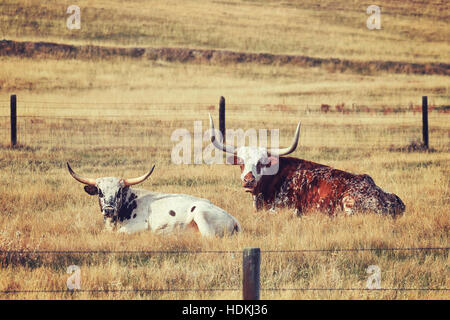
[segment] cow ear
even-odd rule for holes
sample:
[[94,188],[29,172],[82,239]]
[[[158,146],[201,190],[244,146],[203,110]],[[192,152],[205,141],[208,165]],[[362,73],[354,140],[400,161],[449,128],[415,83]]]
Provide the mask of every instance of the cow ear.
[[85,187],[84,185],[84,190],[90,195],[97,195],[98,193],[98,188],[96,186],[86,185]]
[[263,165],[263,175],[274,175],[278,173],[279,167],[279,158],[274,156],[269,156],[269,157],[265,159],[265,163]]
[[235,155],[227,157],[227,163],[229,164],[236,165],[241,164],[244,162],[240,158]]

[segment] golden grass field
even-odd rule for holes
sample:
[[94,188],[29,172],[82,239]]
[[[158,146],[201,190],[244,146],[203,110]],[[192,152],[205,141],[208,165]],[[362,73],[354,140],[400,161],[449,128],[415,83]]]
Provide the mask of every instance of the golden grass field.
[[[278,288],[366,288],[368,265],[381,267],[381,288],[450,288],[448,250],[424,251],[386,251],[381,248],[448,247],[450,224],[450,125],[448,76],[382,72],[377,70],[336,72],[327,66],[311,67],[249,63],[194,63],[126,57],[87,57],[69,60],[52,55],[34,58],[0,54],[0,205],[0,299],[241,299],[242,248],[261,247],[261,299],[450,299],[449,291],[411,290],[358,291],[264,290]],[[69,31],[65,26],[69,2],[48,1],[44,4],[23,0],[0,3],[0,39],[20,41],[39,41],[117,47],[169,47],[219,49],[257,53],[291,54],[362,61],[394,61],[447,64],[450,60],[448,3],[444,1],[422,2],[382,1],[382,30],[369,31],[365,26],[367,1],[336,2],[324,0],[320,6],[312,1],[194,1],[130,1],[125,4],[114,1],[77,2],[82,9],[82,29]],[[227,128],[280,128],[281,146],[290,142],[298,120],[302,122],[300,144],[293,155],[355,173],[368,173],[380,187],[399,196],[407,206],[404,215],[396,220],[371,214],[329,217],[317,211],[297,218],[289,211],[253,213],[250,197],[241,190],[238,167],[226,165],[176,165],[171,162],[171,132],[180,127],[193,132],[194,121],[201,121],[205,132],[209,111],[218,122],[218,102],[221,95],[227,99]],[[138,176],[156,165],[153,175],[140,186],[152,191],[186,193],[206,198],[236,216],[244,231],[232,237],[205,239],[193,233],[166,235],[147,233],[122,235],[105,232],[96,198],[87,195],[80,184],[71,178],[64,164],[69,161],[76,172],[86,176]],[[79,265],[83,290],[114,289],[124,292],[1,293],[8,290],[66,290],[67,266]],[[37,255],[34,250],[233,251],[229,253],[93,254]],[[416,111],[424,95],[428,96],[431,152],[407,152],[405,147],[421,140],[421,113]],[[9,146],[9,95],[18,94],[18,148]],[[263,251],[346,248],[380,248],[376,251],[280,253]],[[133,289],[237,289],[222,291],[137,292]],[[32,250],[20,256],[7,256],[6,250]],[[321,103],[331,105],[331,113],[320,112]],[[336,104],[344,103],[346,112],[336,112]]]

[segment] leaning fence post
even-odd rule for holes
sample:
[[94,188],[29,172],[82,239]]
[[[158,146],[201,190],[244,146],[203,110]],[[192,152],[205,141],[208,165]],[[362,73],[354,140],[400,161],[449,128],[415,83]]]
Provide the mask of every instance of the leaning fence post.
[[11,119],[11,147],[15,147],[17,143],[17,101],[16,96],[14,93],[10,98]]
[[225,142],[225,119],[225,98],[222,96],[221,96],[219,104],[219,129],[222,135],[222,141]]
[[245,248],[243,251],[243,300],[260,300],[260,248]]
[[428,105],[427,96],[423,96],[422,99],[422,112],[423,134],[423,143],[426,149],[430,148],[429,147],[428,125]]

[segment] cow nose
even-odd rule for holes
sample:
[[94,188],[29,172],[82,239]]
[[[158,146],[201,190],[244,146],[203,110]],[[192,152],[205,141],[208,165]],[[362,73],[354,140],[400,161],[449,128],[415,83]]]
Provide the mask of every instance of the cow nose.
[[243,184],[246,185],[250,185],[254,184],[255,180],[254,178],[252,179],[244,179]]
[[104,210],[104,214],[107,216],[112,216],[114,213],[114,209],[112,208],[105,208]]

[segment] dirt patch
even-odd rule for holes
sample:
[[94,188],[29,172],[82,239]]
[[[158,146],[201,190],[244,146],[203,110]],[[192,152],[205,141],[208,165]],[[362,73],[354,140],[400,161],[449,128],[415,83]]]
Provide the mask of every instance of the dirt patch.
[[391,145],[389,149],[390,152],[405,152],[409,153],[416,152],[420,152],[433,153],[437,152],[437,150],[433,148],[429,147],[427,148],[423,142],[416,141],[412,141],[409,145],[400,147],[395,147]]
[[332,72],[338,72],[349,71],[357,73],[371,73],[378,71],[393,73],[450,75],[450,64],[440,63],[428,63],[424,64],[393,61],[355,61],[331,58],[328,59],[294,55],[283,55],[263,53],[249,53],[219,50],[192,49],[186,48],[136,48],[108,47],[88,45],[72,45],[43,42],[22,42],[7,40],[0,40],[0,56],[37,57],[51,57],[61,59],[105,59],[116,57],[143,58],[153,60],[160,60],[182,62],[190,62],[220,64],[253,63],[271,65],[290,65],[304,67],[323,67]]

